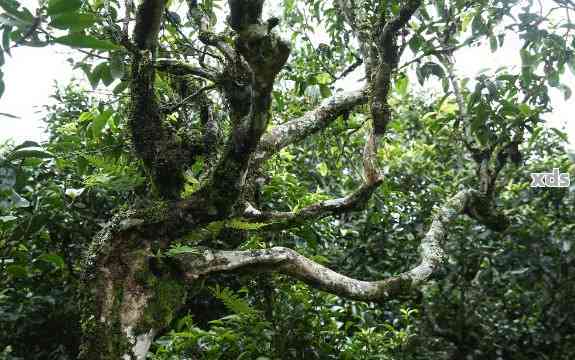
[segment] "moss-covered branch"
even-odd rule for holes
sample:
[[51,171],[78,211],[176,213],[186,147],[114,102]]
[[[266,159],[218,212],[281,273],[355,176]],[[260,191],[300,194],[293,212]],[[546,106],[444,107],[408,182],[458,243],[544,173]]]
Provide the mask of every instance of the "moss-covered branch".
[[307,258],[288,248],[278,247],[263,250],[241,251],[222,251],[206,249],[197,252],[180,254],[175,257],[178,264],[188,279],[194,279],[215,272],[240,270],[265,271],[274,271],[291,276],[319,289],[347,298],[365,301],[384,301],[406,293],[411,289],[420,286],[429,280],[433,274],[437,272],[442,264],[445,257],[443,246],[448,234],[449,227],[456,218],[474,208],[476,204],[478,192],[474,190],[465,190],[458,193],[437,210],[429,229],[420,244],[420,261],[418,265],[403,273],[380,281],[363,281],[351,278],[327,268]]
[[373,193],[381,183],[383,179],[378,179],[373,182],[364,184],[357,190],[351,194],[344,197],[335,199],[322,201],[303,208],[294,212],[287,212],[271,211],[267,212],[256,209],[250,205],[245,209],[243,216],[249,221],[260,223],[267,223],[267,225],[262,225],[261,229],[268,230],[278,230],[296,226],[310,220],[316,220],[328,216],[335,215],[365,207]]

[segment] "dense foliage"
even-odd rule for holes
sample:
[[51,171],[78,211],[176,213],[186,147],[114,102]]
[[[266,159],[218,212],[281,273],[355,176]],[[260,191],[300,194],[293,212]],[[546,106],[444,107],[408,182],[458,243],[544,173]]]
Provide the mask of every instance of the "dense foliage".
[[[544,126],[543,116],[552,110],[547,88],[558,87],[569,98],[571,91],[560,79],[567,68],[575,73],[575,43],[568,14],[575,12],[572,1],[554,0],[550,8],[541,9],[531,1],[426,1],[401,38],[413,61],[404,60],[394,74],[389,102],[394,114],[376,156],[385,178],[361,211],[342,213],[271,231],[266,224],[236,218],[215,222],[165,248],[158,247],[149,267],[156,287],[174,255],[194,252],[196,245],[247,250],[284,246],[351,277],[374,281],[409,270],[419,259],[418,247],[429,226],[437,205],[461,189],[478,186],[478,151],[497,151],[510,143],[507,165],[498,170],[496,204],[510,224],[500,232],[469,217],[459,217],[449,230],[446,248],[449,257],[443,270],[424,286],[398,298],[380,302],[359,302],[316,290],[283,274],[249,272],[225,273],[203,278],[189,286],[176,313],[161,313],[167,325],[156,338],[147,357],[157,359],[571,359],[575,353],[575,273],[575,185],[565,188],[532,188],[530,174],[551,171],[554,167],[575,177],[575,155],[565,151],[566,135]],[[0,0],[3,48],[8,55],[11,46],[42,46],[57,43],[79,48],[87,57],[73,66],[85,72],[90,86],[111,88],[109,97],[91,98],[83,85],[71,84],[58,90],[45,120],[50,137],[46,143],[3,144],[0,153],[0,359],[75,359],[79,352],[83,322],[81,296],[85,254],[94,236],[113,216],[138,208],[152,208],[166,196],[144,157],[138,155],[130,121],[129,52],[122,34],[124,4],[113,1],[43,1],[36,16],[13,0]],[[265,10],[283,16],[279,28],[291,37],[292,53],[273,90],[272,127],[303,115],[351,83],[346,76],[361,76],[365,64],[352,30],[333,1],[283,1]],[[280,150],[257,171],[253,201],[260,210],[297,212],[313,204],[352,193],[362,182],[363,146],[371,130],[371,106],[362,104],[338,116],[328,127]],[[205,133],[201,103],[185,101],[190,96],[212,91],[204,80],[159,72],[153,80],[167,126],[176,130],[177,139],[195,146]],[[450,80],[458,49],[488,41],[493,52],[504,45],[510,31],[520,34],[522,68],[490,69],[475,79]],[[182,2],[168,2],[157,51],[164,58],[212,57],[217,64],[219,55],[196,41],[194,19],[181,11]],[[216,161],[207,154],[195,157],[184,171],[181,199],[195,195],[209,176],[209,165]],[[219,124],[213,146],[219,148],[235,124],[226,114],[229,99],[205,95]],[[201,1],[201,8],[213,28],[227,5],[220,1]],[[399,13],[402,1],[365,1],[365,9]],[[222,32],[225,41],[232,44],[232,33]],[[329,40],[319,44],[313,33]],[[451,80],[463,88],[455,91]]]

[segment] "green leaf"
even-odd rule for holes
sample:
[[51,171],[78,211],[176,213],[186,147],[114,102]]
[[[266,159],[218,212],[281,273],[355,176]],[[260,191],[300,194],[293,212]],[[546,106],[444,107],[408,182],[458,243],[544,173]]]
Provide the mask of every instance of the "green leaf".
[[564,100],[568,100],[572,96],[572,92],[571,88],[563,84],[561,84],[557,87],[563,92],[564,98]]
[[53,39],[57,43],[78,48],[88,48],[98,50],[115,50],[120,48],[111,42],[106,40],[101,40],[94,37],[88,35],[76,34],[71,34]]
[[25,8],[19,11],[20,5],[17,1],[11,0],[0,0],[0,7],[5,10],[7,14],[21,21],[30,25],[34,21],[34,16]]
[[82,2],[81,0],[48,0],[48,7],[47,11],[48,15],[54,15],[69,12],[73,12],[81,8]]
[[441,79],[445,77],[445,73],[443,69],[439,64],[432,62],[427,62],[417,69],[416,73],[419,81],[422,86],[424,82],[430,75],[434,75]]
[[328,173],[329,171],[328,167],[326,163],[323,162],[319,164],[318,163],[317,167],[319,174],[323,177],[325,177]]
[[26,29],[32,25],[32,22],[25,21],[14,16],[9,14],[0,14],[0,25],[15,27],[22,29]]
[[92,134],[94,138],[95,138],[99,137],[108,120],[112,114],[112,112],[110,111],[104,111],[94,118],[91,129],[92,129]]
[[65,13],[53,17],[49,25],[59,29],[69,29],[74,32],[82,30],[92,25],[97,22],[99,18],[92,14],[83,14],[69,13]]
[[324,73],[317,74],[316,77],[317,84],[321,84],[319,85],[325,84],[329,84],[331,81],[331,76],[327,73],[324,72]]
[[186,253],[191,254],[200,254],[200,250],[199,249],[184,245],[177,245],[170,248],[169,249],[166,253],[167,256],[175,256],[177,255]]
[[416,54],[418,53],[424,42],[424,39],[419,34],[415,34],[411,39],[409,42],[409,46],[413,53]]
[[10,53],[10,43],[11,31],[11,27],[9,26],[5,28],[2,37],[2,46],[8,55],[12,55]]
[[113,94],[117,95],[123,92],[128,87],[129,83],[128,81],[122,81],[117,85],[115,86],[113,90]]
[[396,81],[396,84],[395,82],[397,92],[402,96],[406,96],[407,92],[409,81],[408,77],[404,74],[400,74],[400,75]]
[[491,52],[495,52],[497,50],[498,46],[498,42],[496,37],[494,36],[489,36],[490,46]]
[[332,94],[331,90],[329,86],[324,84],[320,84],[322,85],[319,85],[320,93],[322,97],[322,98],[326,98],[331,96]]
[[240,230],[258,230],[268,225],[267,223],[247,222],[240,219],[234,218],[225,223],[228,228],[230,228]]
[[8,154],[7,159],[10,160],[22,159],[30,157],[43,158],[53,158],[54,156],[53,154],[39,147],[27,147],[25,148],[17,149]]
[[7,273],[14,277],[18,278],[19,277],[25,277],[28,275],[27,268],[21,265],[11,264],[6,267],[6,269]]
[[109,86],[110,84],[114,82],[114,78],[111,73],[110,66],[106,63],[104,64],[106,65],[102,67],[100,71],[100,77],[102,81],[102,82],[105,86]]
[[109,64],[111,76],[115,79],[120,79],[124,76],[124,71],[123,56],[121,52],[115,52],[111,54],[111,59]]
[[39,260],[40,260],[51,263],[55,266],[60,269],[64,267],[65,263],[61,256],[60,256],[56,254],[45,254],[41,256],[40,255]]

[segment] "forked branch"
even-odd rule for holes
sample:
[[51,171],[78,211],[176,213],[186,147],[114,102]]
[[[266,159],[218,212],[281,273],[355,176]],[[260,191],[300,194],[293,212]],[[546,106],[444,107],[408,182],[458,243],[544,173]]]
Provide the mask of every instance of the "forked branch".
[[378,179],[370,183],[366,183],[353,193],[344,197],[322,201],[292,212],[268,211],[261,211],[250,205],[246,208],[243,215],[246,220],[269,224],[262,227],[263,230],[279,230],[288,228],[299,225],[307,221],[320,219],[321,218],[363,208],[367,203],[373,193],[381,183],[383,179]]
[[364,281],[351,278],[336,272],[301,255],[293,250],[282,247],[276,247],[262,250],[240,251],[224,251],[204,249],[195,253],[186,253],[175,256],[178,264],[188,279],[192,280],[205,275],[216,272],[239,270],[266,271],[275,271],[298,279],[321,290],[326,291],[347,298],[364,301],[384,301],[406,293],[411,289],[419,286],[429,280],[434,273],[440,268],[445,256],[443,245],[447,235],[449,227],[458,216],[463,214],[473,207],[478,192],[474,190],[465,190],[460,192],[448,201],[437,212],[427,233],[420,244],[420,261],[418,265],[410,270],[395,276],[379,281]]

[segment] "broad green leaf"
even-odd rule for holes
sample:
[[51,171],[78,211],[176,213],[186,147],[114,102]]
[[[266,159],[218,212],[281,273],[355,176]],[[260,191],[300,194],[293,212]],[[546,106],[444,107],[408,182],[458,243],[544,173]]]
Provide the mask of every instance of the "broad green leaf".
[[93,88],[97,87],[100,80],[102,80],[102,83],[106,86],[110,85],[114,80],[111,74],[109,66],[107,62],[102,62],[93,69],[91,73],[87,73],[90,82]]
[[35,147],[40,147],[40,144],[34,141],[27,140],[16,146],[13,150],[16,150],[24,148]]
[[13,277],[25,277],[28,275],[27,268],[21,265],[11,264],[6,267],[6,269],[7,273]]
[[322,98],[326,98],[331,96],[332,94],[331,90],[329,86],[324,84],[320,84],[322,85],[319,85],[320,93],[322,97]]
[[40,255],[39,260],[45,261],[51,263],[55,266],[60,269],[64,267],[65,263],[61,256],[60,256],[56,254],[45,254],[41,256]]
[[129,85],[129,82],[127,81],[121,81],[119,84],[114,87],[113,92],[116,96],[117,95],[121,93],[125,90],[126,90]]
[[53,15],[70,12],[74,12],[80,8],[82,4],[82,0],[48,0],[48,7],[47,11],[48,15]]
[[396,89],[398,93],[402,96],[406,96],[407,92],[409,81],[408,77],[404,74],[401,74],[396,81]]
[[111,111],[104,111],[94,118],[91,129],[92,129],[92,134],[94,138],[98,138],[100,135],[112,113]]
[[20,5],[17,1],[9,0],[0,0],[0,7],[5,10],[7,14],[25,23],[30,24],[34,21],[34,16],[26,8],[20,9]]
[[181,254],[187,253],[192,254],[200,254],[200,250],[199,249],[184,245],[177,245],[170,248],[169,249],[166,253],[167,256],[175,256]]
[[319,164],[318,164],[317,168],[320,175],[324,177],[328,174],[329,170],[327,164],[323,162]]
[[96,38],[92,36],[79,34],[71,34],[53,39],[57,43],[78,48],[88,48],[98,50],[115,50],[120,48],[111,42],[106,40],[101,40]]
[[430,75],[434,75],[441,79],[445,77],[445,73],[443,69],[439,64],[432,62],[427,62],[417,69],[416,73],[419,81],[421,85]]
[[111,54],[110,64],[109,64],[111,76],[115,79],[120,79],[122,78],[124,74],[124,70],[123,57],[121,52],[115,52]]
[[51,22],[50,21],[50,26],[60,29],[69,29],[72,31],[79,31],[84,29],[92,25],[97,22],[99,18],[97,16],[90,14],[85,14],[65,13],[60,15],[54,16]]
[[114,82],[114,77],[112,76],[110,67],[107,62],[105,64],[100,71],[100,77],[102,81],[102,82],[105,86],[109,86],[110,84]]
[[15,27],[23,29],[25,29],[32,25],[32,22],[29,22],[18,18],[12,15],[8,14],[0,14],[0,25]]
[[565,85],[561,84],[557,87],[563,92],[564,98],[565,100],[569,100],[572,95],[572,91],[571,88]]
[[494,36],[489,36],[490,48],[492,52],[495,52],[497,50],[498,46],[498,42],[496,37]]
[[2,46],[8,55],[12,55],[10,53],[10,42],[11,32],[11,28],[12,27],[8,26],[6,27],[5,28],[2,37]]
[[53,154],[39,147],[28,147],[24,148],[18,149],[8,154],[7,159],[10,160],[22,159],[30,157],[43,158],[53,158],[54,156]]
[[317,75],[316,74],[316,78],[317,84],[323,85],[321,84],[329,84],[331,81],[331,76],[327,73],[324,72]]

